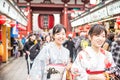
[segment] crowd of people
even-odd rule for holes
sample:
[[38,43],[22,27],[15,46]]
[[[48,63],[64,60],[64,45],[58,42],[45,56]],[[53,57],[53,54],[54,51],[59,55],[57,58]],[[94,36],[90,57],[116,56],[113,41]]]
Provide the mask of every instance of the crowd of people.
[[58,25],[55,25],[52,31],[52,37],[50,33],[49,33],[45,35],[44,36],[40,34],[31,33],[25,38],[24,36],[21,40],[17,37],[14,42],[14,53],[16,58],[18,54],[18,52],[20,52],[20,56],[23,56],[25,53],[25,58],[27,63],[28,75],[28,80],[111,80],[107,78],[110,78],[111,74],[117,76],[119,80],[120,76],[120,34],[108,33],[103,25],[99,24],[92,25],[88,33],[84,32],[79,33],[81,34],[76,33],[76,36],[73,38],[71,35],[66,38],[66,31],[65,27],[61,24],[56,24]]

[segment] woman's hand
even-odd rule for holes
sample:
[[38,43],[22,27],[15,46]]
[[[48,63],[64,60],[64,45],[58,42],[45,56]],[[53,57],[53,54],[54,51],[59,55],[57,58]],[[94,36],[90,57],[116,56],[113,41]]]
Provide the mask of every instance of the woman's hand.
[[89,75],[88,78],[90,80],[106,80],[106,78],[104,74],[97,74],[95,75]]
[[72,63],[68,63],[68,65],[66,67],[67,70],[70,70],[72,65]]

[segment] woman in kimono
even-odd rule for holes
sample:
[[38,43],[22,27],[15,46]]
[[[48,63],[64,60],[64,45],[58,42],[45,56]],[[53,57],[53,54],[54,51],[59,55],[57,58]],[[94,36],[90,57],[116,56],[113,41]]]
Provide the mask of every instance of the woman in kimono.
[[[76,59],[72,66],[71,71],[74,77],[74,80],[106,80],[107,76],[106,78],[107,75],[105,75],[106,69],[111,68],[115,66],[112,56],[113,55],[109,52],[102,49],[101,47],[105,41],[107,33],[107,32],[104,26],[97,24],[96,24],[92,26],[88,33],[90,41],[91,41],[91,46],[86,48],[79,52],[79,54],[78,54]],[[112,72],[108,71],[106,72],[110,73]]]
[[[69,55],[69,50],[62,46],[63,43],[66,37],[66,31],[63,25],[60,24],[56,25],[53,29],[53,36],[54,40],[55,41],[51,42],[42,48],[40,52],[34,61],[32,68],[30,72],[30,80],[62,80],[63,74],[66,68],[66,67],[70,60]],[[57,77],[57,73],[59,74],[62,70],[62,76],[58,76],[61,78],[55,78]],[[56,70],[55,66],[56,68],[56,65],[59,69],[60,70]],[[50,64],[52,67],[53,68],[49,68]]]

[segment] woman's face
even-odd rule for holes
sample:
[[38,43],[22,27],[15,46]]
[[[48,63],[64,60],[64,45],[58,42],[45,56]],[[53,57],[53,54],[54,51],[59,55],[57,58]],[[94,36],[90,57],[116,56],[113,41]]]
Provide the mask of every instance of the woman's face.
[[32,42],[33,41],[37,38],[35,37],[37,36],[33,35],[30,37]]
[[60,32],[55,34],[54,37],[55,40],[54,40],[56,44],[61,45],[62,45],[62,44],[64,41],[66,37],[66,34],[64,29],[63,28]]
[[101,35],[94,35],[91,37],[90,38],[92,46],[97,47],[101,47],[105,41],[106,37],[105,36],[105,32],[104,31],[99,34]]
[[46,39],[47,42],[50,42],[50,36],[47,36]]

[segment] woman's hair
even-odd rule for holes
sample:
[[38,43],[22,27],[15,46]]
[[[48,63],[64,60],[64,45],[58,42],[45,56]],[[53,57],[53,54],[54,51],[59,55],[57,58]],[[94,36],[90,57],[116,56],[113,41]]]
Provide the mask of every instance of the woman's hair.
[[54,26],[53,30],[53,34],[54,36],[57,32],[58,33],[63,29],[64,29],[66,33],[66,30],[64,26],[65,25],[59,24],[58,24]]
[[27,38],[29,39],[31,36],[35,35],[36,37],[36,34],[34,33],[30,33]]
[[49,34],[45,36],[44,39],[46,42],[46,38],[49,37],[50,37],[50,41],[51,40],[51,36]]
[[109,35],[108,33],[108,39],[112,41],[114,41],[114,38],[115,34],[114,33],[110,33]]
[[103,32],[105,32],[105,36],[107,36],[107,32],[104,26],[100,24],[94,24],[90,29],[88,33],[88,35],[92,36],[95,35],[99,35]]

